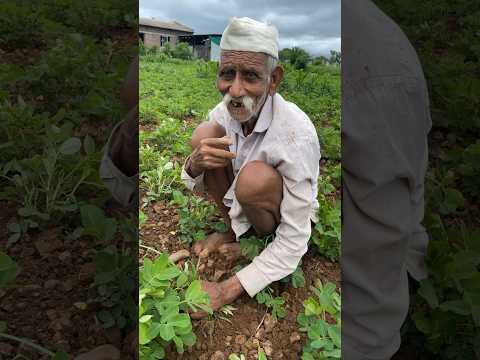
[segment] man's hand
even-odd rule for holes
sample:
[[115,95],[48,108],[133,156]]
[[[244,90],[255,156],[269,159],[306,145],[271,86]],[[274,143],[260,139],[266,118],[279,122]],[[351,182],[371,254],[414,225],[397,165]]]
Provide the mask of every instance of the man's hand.
[[187,171],[192,177],[196,177],[206,170],[208,170],[226,167],[232,159],[233,159],[237,156],[228,150],[228,145],[233,143],[230,137],[225,136],[221,138],[207,138],[200,141],[200,145],[194,149],[189,159],[189,163],[187,165]]
[[[241,284],[236,275],[233,276],[233,277],[220,283],[206,281],[202,281],[202,289],[207,292],[210,298],[210,306],[213,311],[217,311],[223,306],[232,302],[242,294],[244,290]],[[199,311],[191,314],[191,318],[195,319],[199,319],[208,315],[204,311]]]

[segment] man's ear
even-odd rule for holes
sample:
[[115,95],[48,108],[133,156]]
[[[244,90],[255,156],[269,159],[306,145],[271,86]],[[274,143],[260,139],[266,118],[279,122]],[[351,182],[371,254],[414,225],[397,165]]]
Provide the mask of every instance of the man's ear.
[[281,66],[277,66],[273,71],[271,75],[271,81],[269,90],[269,94],[272,96],[276,93],[279,86],[283,78],[284,71],[282,67]]

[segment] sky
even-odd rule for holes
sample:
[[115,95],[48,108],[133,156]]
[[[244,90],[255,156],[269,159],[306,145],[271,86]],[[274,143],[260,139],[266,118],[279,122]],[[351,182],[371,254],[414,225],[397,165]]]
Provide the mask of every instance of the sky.
[[247,16],[260,21],[268,22],[276,26],[279,31],[280,49],[287,47],[300,46],[314,56],[323,55],[329,56],[331,50],[341,51],[341,0],[139,0],[140,6],[140,17],[153,18],[160,20],[175,20],[193,29],[195,34],[208,34],[217,33],[221,34],[227,25],[230,17],[240,17]]

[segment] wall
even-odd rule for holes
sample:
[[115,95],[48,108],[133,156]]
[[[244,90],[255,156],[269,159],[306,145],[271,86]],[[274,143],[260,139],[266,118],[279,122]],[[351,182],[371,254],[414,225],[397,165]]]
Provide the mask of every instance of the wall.
[[210,56],[210,60],[213,61],[219,61],[220,59],[220,46],[216,44],[216,43],[212,41],[211,43]]
[[183,35],[190,35],[191,33],[173,30],[167,29],[163,29],[140,25],[139,28],[139,32],[144,34],[144,43],[145,47],[151,47],[155,46],[160,47],[160,36],[170,36],[170,42],[174,45],[176,45],[178,41],[178,36]]

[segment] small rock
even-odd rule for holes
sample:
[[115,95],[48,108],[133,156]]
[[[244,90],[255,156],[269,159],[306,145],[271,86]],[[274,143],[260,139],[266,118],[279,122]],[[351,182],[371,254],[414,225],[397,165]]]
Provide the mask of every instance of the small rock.
[[56,311],[54,309],[50,309],[46,311],[46,314],[49,319],[53,321],[54,320],[57,318]]
[[241,345],[245,344],[246,340],[246,336],[242,334],[241,335],[237,335],[235,338],[235,343],[239,345]]
[[22,257],[27,257],[31,256],[35,254],[35,249],[31,247],[27,247],[23,249],[21,253]]
[[279,352],[275,354],[273,358],[275,359],[273,360],[277,360],[284,359],[284,356],[282,352]]
[[272,331],[275,326],[276,322],[276,320],[269,314],[265,315],[264,324],[265,333],[268,333]]
[[61,240],[57,238],[53,238],[53,239],[44,240],[42,239],[38,240],[34,243],[35,247],[39,253],[43,256],[47,255],[63,246],[63,244]]
[[64,262],[70,259],[71,255],[69,251],[63,251],[65,252],[61,252],[58,256],[59,260],[63,261]]
[[214,261],[213,259],[209,259],[207,262],[207,265],[206,266],[210,268],[211,267],[214,265]]
[[271,342],[267,340],[268,341],[263,342],[262,346],[266,355],[269,356],[271,356],[273,352],[272,342],[271,344]]
[[202,354],[201,354],[199,358],[199,360],[208,360],[208,354],[206,353]]
[[195,344],[195,349],[199,351],[200,349],[201,351],[201,343],[197,341]]
[[230,336],[226,336],[225,340],[228,342],[231,342],[232,338],[232,336],[228,335]]
[[198,269],[199,271],[203,271],[205,268],[205,264],[201,264]]
[[95,265],[92,261],[91,263],[85,263],[81,268],[79,272],[78,279],[81,283],[87,282],[92,279],[95,273]]
[[98,346],[98,347],[86,353],[77,356],[74,360],[116,360],[120,359],[120,351],[112,345],[108,344]]
[[77,308],[81,310],[86,310],[87,308],[87,304],[84,302],[75,302],[73,305]]
[[203,351],[207,350],[208,347],[206,343],[203,343],[201,347],[201,348]]
[[53,335],[53,340],[57,343],[61,341],[62,341],[63,337],[61,333],[59,332],[55,332],[54,337]]
[[184,249],[182,250],[180,250],[174,253],[169,256],[169,260],[174,263],[178,262],[180,260],[190,257],[190,253],[188,250]]
[[72,279],[67,279],[63,284],[63,290],[66,292],[68,292],[72,290],[73,288],[73,283]]
[[14,350],[14,347],[11,345],[7,343],[0,343],[0,354],[6,356],[12,354]]
[[47,280],[44,284],[44,288],[47,289],[53,289],[60,283],[59,281],[54,279],[49,279],[51,280]]
[[222,276],[226,274],[226,271],[222,270],[215,270],[215,272],[213,276],[213,280],[214,282],[218,282],[222,277]]
[[247,341],[245,345],[249,351],[250,350],[258,349],[259,344],[259,340],[254,338],[254,339]]
[[121,330],[117,327],[110,327],[112,328],[105,329],[105,333],[106,337],[110,343],[120,347],[121,346],[122,338]]
[[290,337],[290,343],[292,344],[296,342],[300,341],[301,337],[300,336],[297,332],[293,332]]
[[18,309],[25,309],[27,305],[25,302],[19,302],[21,303],[17,303],[16,306]]
[[210,360],[225,360],[225,356],[223,352],[219,351],[217,351],[211,356]]

